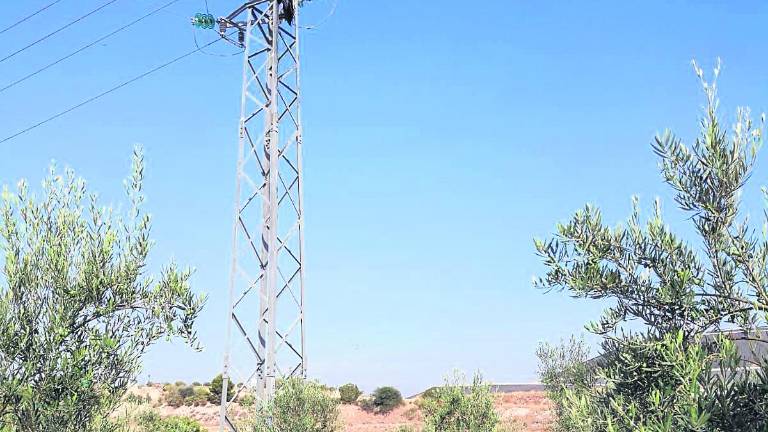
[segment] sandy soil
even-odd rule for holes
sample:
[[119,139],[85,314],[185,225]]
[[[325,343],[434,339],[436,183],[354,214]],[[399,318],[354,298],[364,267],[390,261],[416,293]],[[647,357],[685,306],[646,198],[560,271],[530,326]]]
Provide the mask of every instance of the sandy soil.
[[551,419],[551,410],[550,402],[547,398],[544,392],[530,391],[532,392],[519,392],[500,395],[496,405],[499,413],[503,419],[511,419],[522,423],[525,431],[532,432],[541,432],[546,431]]
[[[498,412],[504,420],[516,422],[523,425],[523,431],[530,432],[544,432],[550,420],[550,404],[543,392],[530,391],[498,395],[496,404]],[[380,415],[368,413],[356,406],[348,405],[341,405],[341,418],[344,425],[343,432],[384,432],[393,431],[397,426],[406,425],[417,427],[422,421],[414,400],[407,400],[404,405],[385,415]],[[185,406],[176,408],[162,405],[157,402],[161,400],[162,390],[159,386],[148,387],[144,386],[130,390],[134,394],[152,397],[154,408],[163,416],[187,416],[200,422],[211,432],[218,431],[218,407],[211,405],[196,407]]]

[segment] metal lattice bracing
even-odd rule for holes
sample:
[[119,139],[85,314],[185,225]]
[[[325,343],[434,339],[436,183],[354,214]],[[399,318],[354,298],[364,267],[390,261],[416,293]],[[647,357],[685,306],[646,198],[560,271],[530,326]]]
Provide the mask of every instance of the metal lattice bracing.
[[240,34],[237,43],[244,48],[243,80],[237,173],[235,213],[226,353],[224,361],[221,418],[221,431],[236,431],[236,414],[227,394],[228,381],[238,384],[234,393],[252,392],[260,401],[270,400],[274,392],[276,378],[307,375],[304,338],[304,260],[302,190],[302,143],[300,114],[298,0],[261,0],[246,3],[228,17],[219,20],[222,36],[227,37],[232,28]]

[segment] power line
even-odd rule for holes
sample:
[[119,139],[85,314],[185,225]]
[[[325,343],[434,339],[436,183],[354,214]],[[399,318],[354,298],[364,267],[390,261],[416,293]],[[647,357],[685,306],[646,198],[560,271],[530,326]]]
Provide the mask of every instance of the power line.
[[52,2],[41,8],[29,15],[21,19],[7,27],[1,30],[0,31],[0,35],[11,29],[19,25],[35,16],[53,6],[62,0],[56,0]]
[[78,49],[67,55],[62,57],[51,63],[25,76],[14,81],[0,89],[0,93],[1,93],[54,66],[99,43],[120,32],[159,12],[164,9],[182,0],[173,0],[165,4],[137,19],[101,37]]
[[316,30],[324,25],[328,21],[332,18],[335,13],[338,6],[339,0],[335,0],[331,7],[327,15],[319,21],[314,24],[307,26],[302,26],[303,29],[310,30]]
[[[196,47],[200,48],[202,54],[203,54],[215,57],[230,57],[241,54],[245,50],[241,50],[233,53],[227,53],[223,54],[219,53],[209,53],[201,48],[197,39],[197,29],[192,28],[193,40]],[[2,92],[2,89],[0,89],[0,92]]]
[[90,16],[94,14],[118,0],[110,0],[97,8],[78,18],[50,33],[23,47],[1,59],[0,58],[0,63],[1,63],[32,47],[41,42],[51,37],[69,27]]
[[123,82],[99,94],[89,98],[69,108],[43,120],[1,140],[0,144],[4,143],[41,126],[103,97],[111,93],[146,77],[177,62],[186,58],[198,52],[202,49],[212,45],[220,41],[222,39],[216,39],[202,46],[177,57],[161,65],[147,71],[129,80]]

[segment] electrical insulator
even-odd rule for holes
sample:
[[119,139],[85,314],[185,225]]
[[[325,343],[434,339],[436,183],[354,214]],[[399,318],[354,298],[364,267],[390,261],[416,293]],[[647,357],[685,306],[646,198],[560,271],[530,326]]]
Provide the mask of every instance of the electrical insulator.
[[215,28],[216,20],[212,14],[197,13],[192,19],[192,25],[198,28],[207,29],[211,29]]

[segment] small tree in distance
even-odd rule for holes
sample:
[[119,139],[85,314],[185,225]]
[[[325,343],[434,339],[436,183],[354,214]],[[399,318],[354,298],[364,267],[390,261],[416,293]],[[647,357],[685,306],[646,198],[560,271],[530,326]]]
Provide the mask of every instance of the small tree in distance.
[[403,398],[399,390],[398,390],[393,387],[385,386],[376,389],[372,395],[371,406],[374,411],[378,413],[388,413],[403,404]]
[[356,385],[351,383],[342,385],[339,389],[340,399],[342,403],[349,404],[354,404],[362,393]]
[[161,337],[177,336],[198,347],[193,325],[205,301],[193,294],[189,284],[190,272],[172,263],[155,276],[148,275],[145,267],[150,249],[150,217],[142,211],[143,155],[138,147],[134,152],[131,176],[126,182],[129,205],[127,215],[121,215],[99,205],[97,195],[87,191],[85,182],[68,169],[61,175],[52,168],[39,196],[30,192],[26,181],[20,181],[16,192],[3,188],[0,203],[0,249],[3,261],[0,282],[0,424],[15,432],[51,431],[72,432],[91,431],[104,421],[137,376],[143,354]]
[[[215,405],[220,405],[222,396],[223,384],[223,378],[221,373],[213,378],[210,384],[210,389],[209,402]],[[227,387],[227,400],[231,402],[235,395],[235,386],[230,378]]]

